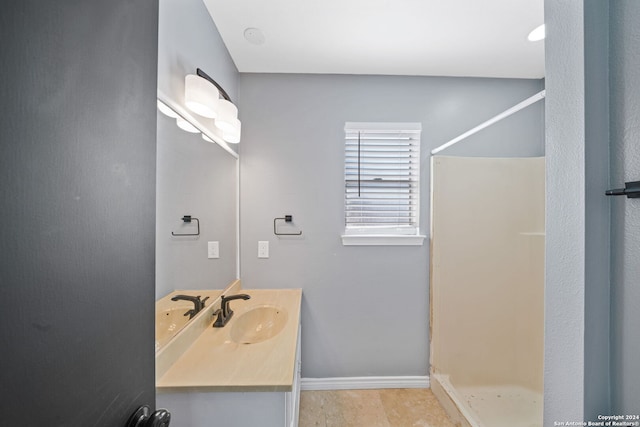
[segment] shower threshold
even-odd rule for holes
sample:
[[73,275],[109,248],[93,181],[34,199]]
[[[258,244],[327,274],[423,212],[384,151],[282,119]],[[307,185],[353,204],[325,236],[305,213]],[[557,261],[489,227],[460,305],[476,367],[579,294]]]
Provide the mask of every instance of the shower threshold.
[[454,386],[449,379],[449,375],[433,374],[432,388],[434,393],[454,421],[460,422],[463,427],[542,427],[543,395],[539,393],[521,386],[508,384],[487,386]]

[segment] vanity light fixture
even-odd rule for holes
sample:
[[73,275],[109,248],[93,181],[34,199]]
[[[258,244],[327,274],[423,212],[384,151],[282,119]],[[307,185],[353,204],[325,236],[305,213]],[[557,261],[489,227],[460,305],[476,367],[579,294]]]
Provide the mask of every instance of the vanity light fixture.
[[204,140],[218,145],[230,154],[237,159],[238,155],[236,151],[230,147],[229,141],[225,138],[229,138],[234,144],[239,142],[240,137],[239,130],[237,135],[223,136],[222,132],[213,126],[213,119],[199,119],[186,108],[182,105],[178,104],[174,102],[159,90],[157,98],[157,107],[160,112],[171,118],[175,118],[177,126],[184,131],[195,134],[200,133]]
[[237,107],[232,103],[230,98],[224,89],[207,74],[198,68],[195,75],[191,74],[185,77],[185,104],[190,110],[199,115],[208,118],[213,118],[215,127],[221,131],[223,139],[227,142],[234,143],[238,143],[240,139],[241,125],[237,117],[238,111]]
[[228,142],[231,143],[236,144],[240,142],[241,130],[241,124],[239,120],[237,120],[237,127],[236,127],[231,131],[227,132],[223,132],[223,139]]
[[225,100],[220,100],[218,104],[218,115],[215,121],[215,126],[219,129],[224,132],[229,132],[234,130],[236,124],[233,122],[238,122],[237,115],[238,110],[236,106],[229,101]]
[[185,77],[185,105],[192,111],[201,116],[208,118],[216,118],[218,109],[217,105],[219,98],[219,90],[205,79],[197,75],[190,74]]
[[530,32],[528,36],[528,40],[532,42],[540,41],[544,39],[545,39],[545,24],[542,24]]
[[190,133],[200,133],[200,131],[194,126],[186,120],[181,117],[179,117],[175,119],[178,127],[183,130]]
[[176,112],[164,103],[158,99],[157,102],[157,109],[165,115],[171,118],[176,118],[180,117]]
[[198,133],[201,131],[188,121],[182,117],[175,111],[170,107],[163,102],[158,99],[157,102],[157,107],[160,112],[167,116],[171,118],[175,118],[177,126],[181,129],[187,132],[192,133]]

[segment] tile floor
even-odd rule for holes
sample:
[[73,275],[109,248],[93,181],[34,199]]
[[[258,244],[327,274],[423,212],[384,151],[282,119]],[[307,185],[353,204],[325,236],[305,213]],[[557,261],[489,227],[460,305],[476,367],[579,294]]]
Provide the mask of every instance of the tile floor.
[[305,391],[301,392],[299,427],[429,427],[455,427],[452,423],[430,389],[381,389],[375,390]]

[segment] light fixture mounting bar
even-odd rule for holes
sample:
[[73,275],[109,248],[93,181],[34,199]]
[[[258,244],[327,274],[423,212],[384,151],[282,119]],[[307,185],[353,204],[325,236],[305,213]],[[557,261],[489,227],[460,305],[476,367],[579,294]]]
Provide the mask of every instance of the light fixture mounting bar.
[[223,97],[225,99],[228,101],[232,102],[229,96],[225,90],[214,80],[207,74],[199,68],[197,68],[197,70],[196,74],[201,77],[207,80],[215,86]]

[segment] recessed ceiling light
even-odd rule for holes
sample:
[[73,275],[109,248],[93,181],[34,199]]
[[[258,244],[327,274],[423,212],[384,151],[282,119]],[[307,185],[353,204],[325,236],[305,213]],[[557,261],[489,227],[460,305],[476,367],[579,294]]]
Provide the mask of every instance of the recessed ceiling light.
[[542,24],[530,32],[528,36],[528,40],[532,42],[539,41],[545,39],[545,26],[546,25]]
[[260,29],[256,28],[247,28],[244,32],[244,36],[246,40],[252,44],[256,45],[260,45],[264,44],[265,40],[265,37],[263,33]]

